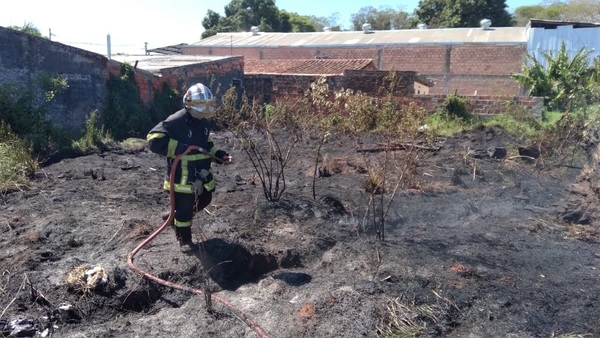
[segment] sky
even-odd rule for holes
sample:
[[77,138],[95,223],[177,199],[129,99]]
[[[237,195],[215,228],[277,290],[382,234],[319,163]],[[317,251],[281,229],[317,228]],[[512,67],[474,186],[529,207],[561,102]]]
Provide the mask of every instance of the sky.
[[[46,38],[52,34],[51,40],[105,55],[108,53],[107,42],[110,34],[111,54],[144,54],[146,42],[149,49],[182,43],[190,44],[199,41],[203,30],[202,21],[209,9],[224,15],[224,8],[231,0],[167,0],[122,0],[86,1],[64,0],[30,0],[28,1],[5,1],[0,11],[0,26],[22,26],[27,23],[34,25]],[[274,0],[279,9],[304,15],[314,15],[320,17],[328,17],[337,12],[339,16],[339,24],[344,28],[351,28],[351,15],[359,12],[361,8],[369,6],[376,8],[387,6],[412,13],[418,6],[418,0],[393,1],[389,0]],[[540,4],[542,0],[507,0],[509,13],[519,6]]]

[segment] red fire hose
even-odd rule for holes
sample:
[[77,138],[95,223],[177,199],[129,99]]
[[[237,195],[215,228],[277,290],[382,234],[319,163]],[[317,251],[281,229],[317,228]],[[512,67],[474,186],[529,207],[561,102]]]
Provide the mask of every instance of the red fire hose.
[[[185,152],[175,157],[171,167],[170,178],[170,213],[168,218],[161,227],[155,231],[128,254],[127,263],[132,270],[143,276],[160,284],[177,289],[190,292],[199,295],[204,295],[204,291],[164,280],[145,271],[133,264],[133,258],[142,248],[150,242],[166,228],[170,225],[174,217],[174,187],[175,169],[182,156],[193,150],[199,150],[204,153],[209,155],[214,158],[214,156],[207,151],[197,146],[189,146]],[[211,294],[211,298],[221,303],[230,308],[232,312],[258,334],[261,338],[270,338],[263,329],[255,322],[240,310],[236,308],[227,300],[213,294]]]

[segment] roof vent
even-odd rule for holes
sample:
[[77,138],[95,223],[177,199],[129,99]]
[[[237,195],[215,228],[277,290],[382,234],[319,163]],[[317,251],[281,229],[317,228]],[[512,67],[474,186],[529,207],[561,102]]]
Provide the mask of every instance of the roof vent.
[[419,23],[417,26],[418,29],[420,29],[424,30],[428,28],[427,24],[425,23]]
[[257,26],[252,26],[251,29],[252,35],[254,36],[258,35],[259,31],[259,27]]
[[331,27],[327,26],[323,28],[323,31],[326,32],[331,32]]
[[482,19],[480,22],[481,28],[482,30],[486,30],[489,29],[492,23],[493,22],[489,19]]
[[363,31],[363,33],[368,34],[366,33],[371,33],[371,24],[367,23],[366,23],[362,25]]

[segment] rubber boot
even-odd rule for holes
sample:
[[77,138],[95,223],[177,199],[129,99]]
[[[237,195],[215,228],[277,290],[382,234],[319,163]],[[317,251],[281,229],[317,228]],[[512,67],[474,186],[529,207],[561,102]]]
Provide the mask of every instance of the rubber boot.
[[194,243],[192,240],[192,235],[191,226],[185,227],[175,227],[176,237],[179,243],[181,252],[186,254],[190,254],[198,250],[199,248],[198,244]]

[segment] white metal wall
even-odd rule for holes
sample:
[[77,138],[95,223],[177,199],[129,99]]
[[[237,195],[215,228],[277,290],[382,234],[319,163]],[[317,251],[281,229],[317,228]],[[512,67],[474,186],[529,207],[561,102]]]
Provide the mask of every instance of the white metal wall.
[[529,55],[535,56],[536,60],[546,66],[545,59],[539,51],[542,51],[556,55],[561,46],[563,39],[566,44],[566,48],[570,59],[583,48],[592,52],[590,55],[590,61],[600,56],[600,27],[573,28],[572,24],[571,25],[559,26],[555,29],[533,28],[529,28],[528,51]]

